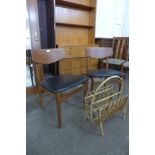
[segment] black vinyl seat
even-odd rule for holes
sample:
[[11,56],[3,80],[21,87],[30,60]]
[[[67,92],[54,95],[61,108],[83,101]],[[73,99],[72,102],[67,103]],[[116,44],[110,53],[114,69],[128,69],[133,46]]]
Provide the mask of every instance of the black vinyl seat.
[[110,69],[106,70],[108,69],[97,69],[95,70],[89,71],[88,74],[89,77],[98,78],[108,77],[116,75],[119,76],[123,76],[126,74],[122,72],[116,70]]
[[105,78],[116,75],[117,76],[124,76],[125,74],[123,72],[111,69],[109,69],[108,64],[109,57],[112,56],[113,52],[113,49],[110,47],[87,47],[86,50],[86,56],[93,58],[99,59],[100,63],[101,62],[104,60],[107,60],[105,61],[106,63],[106,67],[105,69],[101,68],[103,69],[97,69],[89,71],[88,72],[88,76],[90,77],[91,81],[91,90],[93,90],[94,86],[94,79],[97,78]]
[[47,89],[52,92],[56,93],[68,90],[81,84],[85,83],[88,79],[88,77],[87,76],[75,75],[59,75],[61,76],[56,76],[47,78],[42,80],[40,83],[41,86]]

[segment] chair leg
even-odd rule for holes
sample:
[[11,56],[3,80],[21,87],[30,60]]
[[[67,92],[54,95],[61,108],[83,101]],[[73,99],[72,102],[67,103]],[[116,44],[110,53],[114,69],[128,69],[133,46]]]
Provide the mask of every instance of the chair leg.
[[43,99],[43,93],[39,93],[39,98],[40,108],[43,109],[43,104],[44,106]]
[[56,100],[57,114],[58,124],[58,128],[62,128],[62,123],[61,110],[61,106],[60,97],[59,93],[56,93]]
[[87,95],[88,91],[88,82],[87,80],[84,84],[84,97]]
[[124,72],[123,63],[121,66],[121,72]]
[[103,123],[100,121],[99,125],[100,124],[101,135],[103,136],[104,135],[103,128]]

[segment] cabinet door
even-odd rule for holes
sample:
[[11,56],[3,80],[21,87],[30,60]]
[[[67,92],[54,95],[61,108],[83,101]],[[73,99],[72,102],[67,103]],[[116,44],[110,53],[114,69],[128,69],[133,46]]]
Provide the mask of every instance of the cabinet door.
[[61,75],[70,74],[75,75],[79,75],[86,74],[87,72],[87,61],[86,57],[82,57],[84,58],[67,58],[59,61],[59,74]]
[[73,47],[69,46],[71,47],[61,47],[64,48],[66,57],[72,58],[81,57],[85,57],[85,47],[80,46],[82,47]]
[[98,67],[98,59],[90,58],[88,58],[88,70],[91,70],[99,68]]
[[88,58],[87,60],[87,57],[82,57],[84,58],[69,58],[63,59],[59,61],[59,74],[62,75],[68,74],[77,75],[87,74],[87,71],[90,70],[97,69],[98,67],[98,60],[96,59]]

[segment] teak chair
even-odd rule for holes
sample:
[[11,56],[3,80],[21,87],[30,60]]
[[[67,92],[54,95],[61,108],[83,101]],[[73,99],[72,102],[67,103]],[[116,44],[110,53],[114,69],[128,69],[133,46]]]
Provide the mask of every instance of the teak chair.
[[123,76],[124,76],[124,73],[123,72],[111,69],[109,69],[108,65],[109,57],[113,55],[113,51],[112,48],[108,47],[87,47],[86,50],[86,56],[89,57],[99,59],[102,63],[102,61],[106,61],[106,67],[105,69],[101,68],[103,69],[97,69],[88,71],[88,76],[90,77],[91,81],[91,90],[93,90],[94,86],[94,79],[97,78],[106,78],[114,75]]
[[36,80],[38,84],[38,88],[40,91],[39,97],[40,99],[40,105],[43,109],[43,94],[44,90],[48,91],[50,94],[54,94],[56,97],[57,116],[58,120],[58,127],[61,128],[62,126],[61,105],[63,101],[72,95],[79,92],[79,91],[84,90],[84,94],[88,93],[87,92],[88,86],[88,78],[87,76],[79,75],[62,75],[44,78],[43,75],[42,63],[43,64],[50,64],[55,62],[65,57],[65,54],[63,49],[59,48],[54,48],[56,49],[34,49],[32,52],[32,57],[34,64],[35,62],[36,76]]
[[[123,64],[123,62],[124,64],[127,58],[128,52],[128,46],[129,38],[127,37],[113,37],[113,41],[112,46],[114,53],[113,51],[114,55],[113,58],[109,58],[109,62],[108,60],[109,65],[119,66],[121,68]],[[106,63],[104,60],[103,63]]]
[[113,76],[106,79],[106,80],[101,83],[95,91],[88,92],[88,93],[85,98],[85,102],[84,117],[85,121],[87,119],[95,123],[98,123],[100,126],[100,128],[102,136],[103,136],[103,123],[107,118],[111,116],[115,113],[119,111],[123,110],[123,117],[125,120],[126,110],[127,101],[128,97],[127,96],[123,96],[122,93],[123,84],[123,80],[121,77],[117,76]]

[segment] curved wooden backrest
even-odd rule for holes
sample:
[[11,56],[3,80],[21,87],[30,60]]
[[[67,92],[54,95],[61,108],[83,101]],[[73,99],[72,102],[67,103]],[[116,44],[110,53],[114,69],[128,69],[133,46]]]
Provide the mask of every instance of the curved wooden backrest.
[[63,48],[54,48],[52,49],[36,49],[32,50],[32,58],[33,62],[41,64],[50,64],[62,59],[65,57],[65,53]]
[[105,58],[113,55],[113,49],[110,47],[87,47],[86,50],[86,56],[99,59]]

